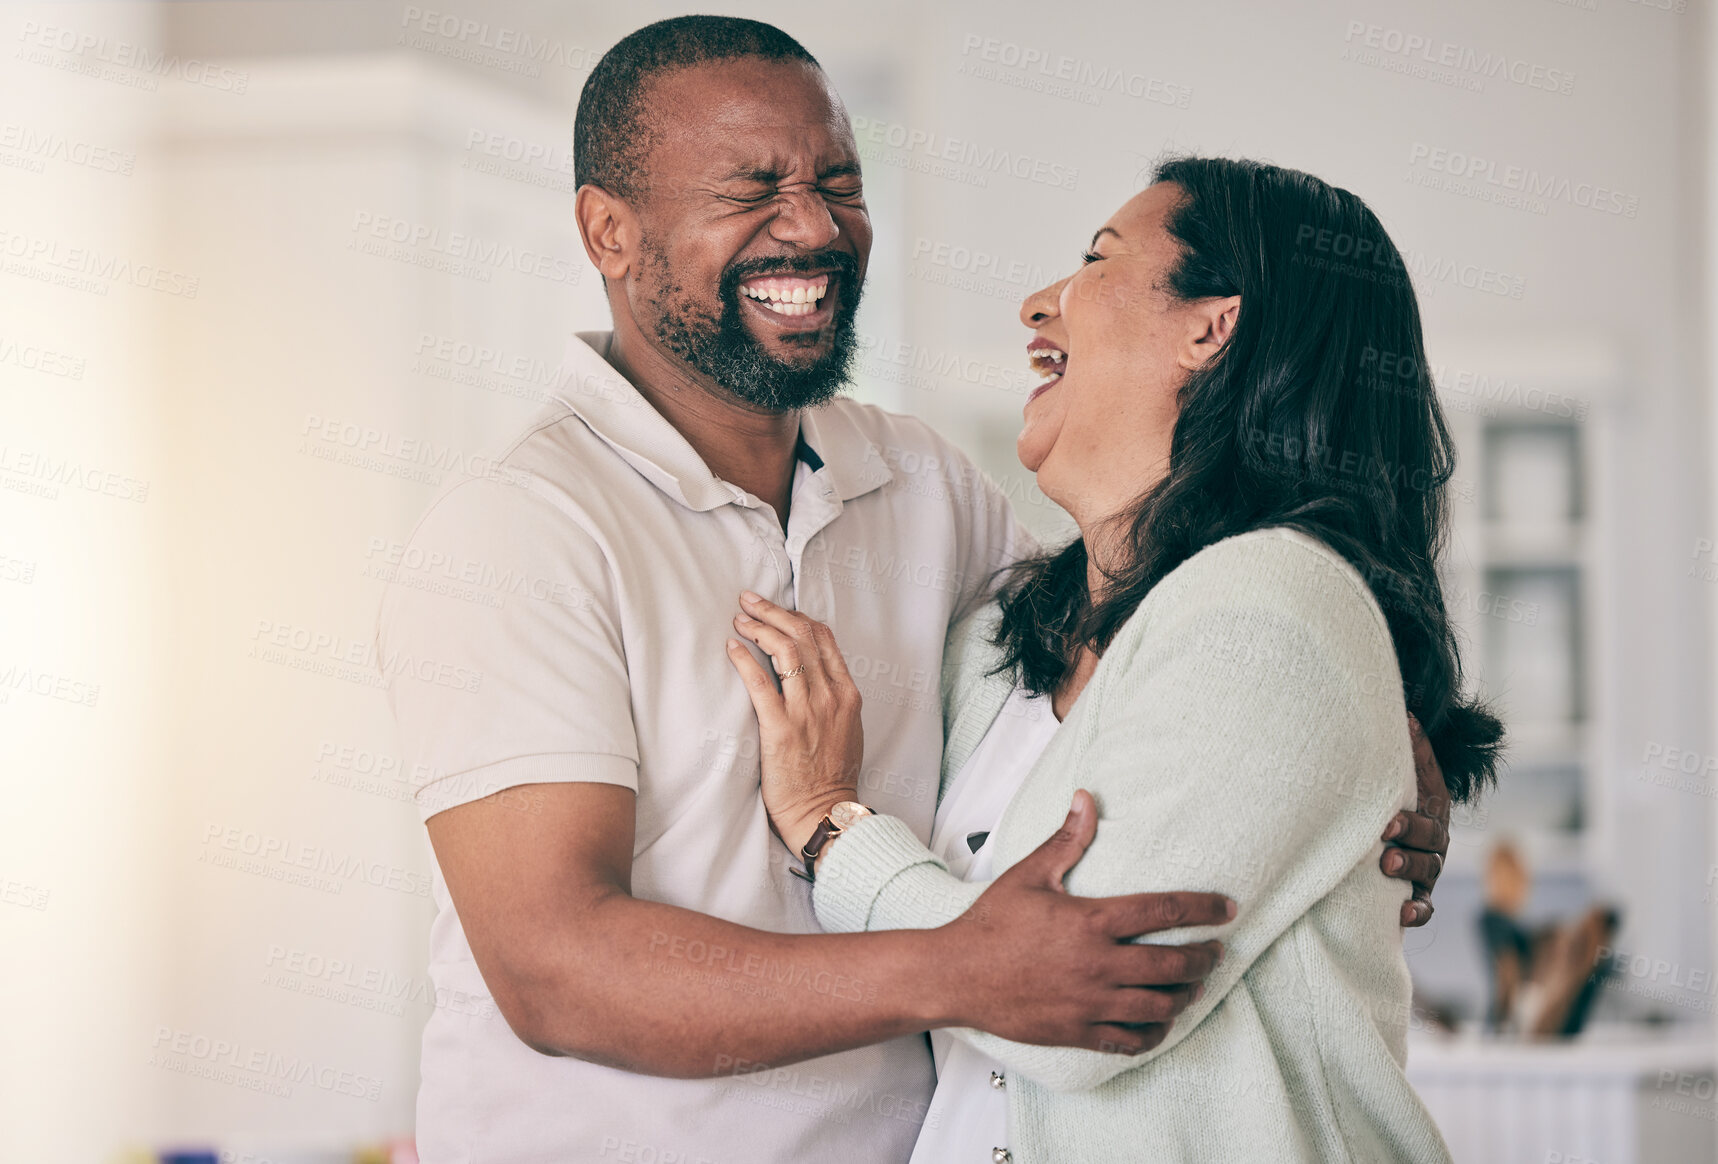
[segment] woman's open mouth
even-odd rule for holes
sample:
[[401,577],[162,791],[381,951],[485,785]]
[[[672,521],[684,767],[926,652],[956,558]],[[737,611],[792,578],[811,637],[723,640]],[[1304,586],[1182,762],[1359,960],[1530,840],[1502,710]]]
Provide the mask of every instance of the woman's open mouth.
[[1032,390],[1027,400],[1028,404],[1060,381],[1066,369],[1067,354],[1046,340],[1036,339],[1028,347],[1028,357],[1033,370],[1046,378]]
[[826,272],[814,275],[769,275],[746,280],[739,285],[739,293],[749,304],[753,314],[778,328],[789,331],[808,331],[820,328],[832,318],[837,296],[831,295],[833,275]]

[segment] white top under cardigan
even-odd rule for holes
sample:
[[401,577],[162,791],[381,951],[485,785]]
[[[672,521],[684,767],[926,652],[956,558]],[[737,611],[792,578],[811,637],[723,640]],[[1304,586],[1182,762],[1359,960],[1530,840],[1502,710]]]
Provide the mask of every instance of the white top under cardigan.
[[[1025,856],[1061,826],[1076,788],[1091,789],[1101,809],[1096,840],[1066,880],[1069,892],[1090,896],[1183,889],[1225,892],[1238,902],[1238,917],[1223,927],[1171,930],[1150,938],[1167,944],[1221,937],[1227,955],[1157,1049],[1137,1057],[1020,1044],[971,1030],[957,1036],[1008,1067],[1011,1151],[1017,1164],[1109,1164],[1115,1160],[1449,1161],[1447,1149],[1403,1072],[1411,991],[1397,921],[1410,887],[1379,873],[1380,834],[1393,813],[1414,803],[1415,785],[1403,693],[1390,635],[1373,596],[1353,567],[1325,546],[1297,532],[1273,528],[1227,539],[1196,554],[1156,586],[1116,636],[1075,705],[1012,801],[991,839],[998,873]],[[900,821],[881,815],[860,821],[827,854],[813,894],[820,921],[834,931],[937,927],[965,912],[985,886],[957,881]],[[992,607],[952,633],[944,669],[945,785],[982,737],[1011,689],[987,640],[996,614]]]
[[[994,847],[988,840],[1010,801],[1058,727],[1049,696],[1030,694],[1018,686],[1009,696],[976,748],[944,791],[937,810],[930,847],[952,874],[968,882],[985,882],[991,878]],[[1005,1066],[945,1029],[930,1032],[938,1081],[909,1164],[991,1164],[996,1148],[1006,1149],[1009,1141]]]

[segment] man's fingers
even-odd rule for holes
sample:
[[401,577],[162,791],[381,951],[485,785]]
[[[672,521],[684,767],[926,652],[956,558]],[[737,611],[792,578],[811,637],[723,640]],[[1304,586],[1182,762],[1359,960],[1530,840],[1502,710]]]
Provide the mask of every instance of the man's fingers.
[[1410,715],[1409,722],[1411,744],[1415,767],[1420,812],[1447,821],[1451,810],[1451,802],[1445,779],[1431,744],[1416,718]]
[[1168,988],[1125,988],[1116,992],[1114,1007],[1107,1013],[1107,1022],[1118,1025],[1131,1025],[1161,1023],[1169,1024],[1203,993],[1203,986],[1188,985]]
[[1443,820],[1418,812],[1403,810],[1393,818],[1384,835],[1384,839],[1397,846],[1434,853],[1446,853],[1449,845],[1448,829]]
[[1438,853],[1391,847],[1385,850],[1380,863],[1385,874],[1392,878],[1409,881],[1428,891],[1435,883],[1441,871],[1443,860]]
[[1222,894],[1195,892],[1167,892],[1139,894],[1099,900],[1105,905],[1106,932],[1120,940],[1174,928],[1223,925],[1235,917],[1235,904]]
[[1222,960],[1223,948],[1220,942],[1214,940],[1182,946],[1160,946],[1145,944],[1126,944],[1118,946],[1112,964],[1107,966],[1111,980],[1122,986],[1137,987],[1154,987],[1198,984],[1206,978]]
[[1074,795],[1070,812],[1061,828],[1018,864],[1027,867],[1034,884],[1042,884],[1065,893],[1063,880],[1066,874],[1081,858],[1095,835],[1097,820],[1095,805],[1088,791],[1078,790]]
[[1401,925],[1405,928],[1416,928],[1424,925],[1431,919],[1434,909],[1429,899],[1420,897],[1417,889],[1415,898],[1404,902],[1401,909]]
[[1159,1045],[1167,1035],[1169,1028],[1168,1024],[1146,1024],[1138,1026],[1129,1026],[1118,1024],[1096,1024],[1091,1029],[1091,1036],[1086,1045],[1087,1049],[1113,1054],[1137,1055],[1153,1049]]

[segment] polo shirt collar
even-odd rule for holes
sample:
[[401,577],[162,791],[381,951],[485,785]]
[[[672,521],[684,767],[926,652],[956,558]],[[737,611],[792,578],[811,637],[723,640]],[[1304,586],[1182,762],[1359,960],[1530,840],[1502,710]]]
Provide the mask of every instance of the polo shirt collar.
[[893,475],[886,462],[883,450],[861,431],[849,413],[829,406],[801,411],[800,442],[821,458],[822,468],[839,501],[845,502],[878,488],[890,481]]
[[[715,476],[689,442],[606,359],[612,332],[582,332],[569,338],[554,397],[578,415],[593,431],[648,480],[692,510],[703,512],[743,499],[743,490]],[[842,503],[875,489],[893,478],[882,451],[841,411],[825,407],[803,410],[797,453],[814,472],[824,477]]]

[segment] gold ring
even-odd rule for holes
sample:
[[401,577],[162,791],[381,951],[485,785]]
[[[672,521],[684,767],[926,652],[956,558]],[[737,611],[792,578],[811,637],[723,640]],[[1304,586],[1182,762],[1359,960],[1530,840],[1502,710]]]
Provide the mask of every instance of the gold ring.
[[783,681],[801,675],[806,669],[806,665],[802,664],[788,672],[778,675],[778,681]]

